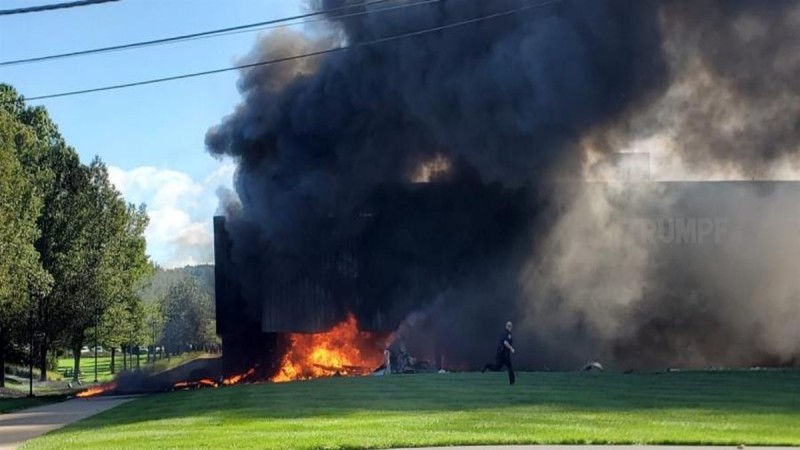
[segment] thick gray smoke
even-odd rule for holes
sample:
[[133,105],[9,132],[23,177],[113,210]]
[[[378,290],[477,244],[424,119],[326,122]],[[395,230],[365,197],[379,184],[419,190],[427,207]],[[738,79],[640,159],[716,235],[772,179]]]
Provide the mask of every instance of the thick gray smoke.
[[593,144],[602,152],[616,151],[629,146],[631,141],[658,137],[670,147],[670,152],[656,147],[654,163],[661,167],[661,178],[698,179],[740,177],[744,179],[786,177],[787,167],[793,166],[788,172],[796,179],[800,146],[800,2],[780,0],[770,1],[695,1],[665,2],[661,10],[661,28],[664,36],[663,51],[670,67],[671,77],[670,87],[658,101],[619,117],[615,126],[596,131],[592,134]]
[[520,278],[527,291],[529,319],[538,337],[569,356],[615,361],[621,367],[708,366],[731,366],[791,363],[800,350],[800,333],[793,323],[800,319],[800,281],[791,262],[800,251],[796,230],[800,222],[800,183],[742,182],[685,183],[681,182],[621,184],[613,183],[587,184],[578,196],[567,199],[568,207]]
[[[225,201],[238,284],[253,310],[286,297],[329,306],[333,318],[351,310],[375,327],[395,327],[413,312],[418,348],[441,344],[448,360],[475,366],[491,354],[495,338],[506,319],[517,319],[521,343],[520,364],[530,367],[567,367],[599,355],[626,365],[741,363],[774,357],[784,361],[797,353],[779,322],[756,340],[746,339],[754,328],[771,326],[769,318],[797,314],[797,289],[760,291],[776,301],[742,297],[723,301],[739,291],[725,283],[727,276],[769,284],[758,264],[788,264],[783,253],[766,253],[756,262],[708,269],[705,264],[674,266],[681,253],[643,245],[616,246],[631,219],[686,214],[669,208],[687,195],[683,191],[660,196],[656,185],[620,195],[636,201],[620,202],[603,187],[599,195],[579,181],[587,165],[594,159],[655,137],[670,140],[664,155],[697,173],[714,173],[728,167],[761,169],[797,150],[798,105],[786,101],[797,97],[797,10],[795,2],[571,0],[548,2],[528,0],[447,0],[421,5],[400,1],[365,6],[363,1],[318,1],[313,7],[326,10],[349,5],[372,13],[340,19],[331,16],[327,27],[309,36],[284,30],[263,37],[247,60],[268,60],[347,44],[354,49],[243,71],[239,86],[243,103],[206,135],[210,153],[234,158],[240,164],[235,181],[238,199]],[[361,47],[361,43],[518,9],[515,13],[404,39]],[[285,306],[293,324],[303,320],[303,306]],[[769,310],[751,324],[736,318],[763,309]],[[409,6],[398,11],[377,11],[397,3]],[[691,214],[702,215],[702,205],[693,204]]]
[[[617,117],[615,124],[593,130],[585,135],[584,148],[590,153],[606,154],[615,151],[649,151],[653,180],[719,180],[715,183],[609,183],[584,185],[576,195],[558,198],[564,212],[538,251],[534,252],[521,282],[528,286],[530,320],[542,340],[559,343],[570,356],[611,360],[628,367],[676,365],[698,366],[798,363],[800,335],[791,323],[800,319],[800,282],[793,272],[791,261],[800,249],[797,233],[800,184],[762,181],[776,178],[797,180],[797,158],[800,142],[800,2],[703,2],[665,2],[660,13],[664,55],[671,70],[670,86],[659,99]],[[703,229],[710,232],[701,243],[697,236]]]

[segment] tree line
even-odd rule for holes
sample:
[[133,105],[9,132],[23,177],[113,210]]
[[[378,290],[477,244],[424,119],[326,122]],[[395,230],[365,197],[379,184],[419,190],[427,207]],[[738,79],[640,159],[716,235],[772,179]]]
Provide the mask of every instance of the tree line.
[[154,333],[156,343],[166,351],[174,354],[189,350],[207,350],[212,347],[217,347],[219,343],[215,328],[214,293],[214,268],[210,265],[202,265],[171,269],[156,268],[154,273],[143,286],[141,294],[146,304],[158,312],[159,325]]
[[[148,346],[152,348],[169,337],[171,346],[197,344],[198,333],[186,332],[195,328],[206,330],[213,319],[212,303],[188,280],[179,280],[158,298],[144,298],[144,287],[158,270],[146,254],[145,230],[149,220],[145,205],[128,204],[111,182],[106,165],[97,157],[88,164],[81,163],[76,150],[67,144],[44,107],[26,105],[24,100],[11,86],[0,84],[0,369],[6,362],[23,363],[31,358],[39,369],[41,379],[46,381],[48,370],[56,366],[57,355],[69,350],[74,356],[74,377],[78,377],[81,349],[86,345],[103,345],[115,351],[119,347],[126,353]],[[5,370],[0,370],[0,388],[5,385]],[[213,339],[203,330],[202,339]]]

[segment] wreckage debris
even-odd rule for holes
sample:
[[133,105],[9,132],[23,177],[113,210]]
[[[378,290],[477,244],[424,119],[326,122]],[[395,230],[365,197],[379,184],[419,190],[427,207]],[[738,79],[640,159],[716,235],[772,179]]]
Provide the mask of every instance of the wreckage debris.
[[582,369],[582,371],[587,371],[585,372],[594,371],[604,371],[602,364],[596,361],[594,361],[586,364]]

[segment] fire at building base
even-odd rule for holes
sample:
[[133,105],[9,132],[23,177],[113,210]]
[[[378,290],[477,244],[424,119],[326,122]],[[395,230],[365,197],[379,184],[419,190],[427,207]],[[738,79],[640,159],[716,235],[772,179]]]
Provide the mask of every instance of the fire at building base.
[[[313,266],[273,286],[267,272],[260,292],[252,299],[240,283],[240,270],[230,256],[231,245],[224,216],[215,218],[217,327],[222,340],[226,375],[239,373],[254,367],[260,380],[284,381],[329,376],[365,375],[389,367],[392,372],[436,371],[442,369],[474,369],[490,353],[489,339],[474,339],[473,335],[494,334],[497,327],[483,323],[477,313],[474,329],[449,329],[446,313],[431,310],[431,300],[442,285],[419,286],[402,301],[384,302],[367,300],[378,292],[374,285],[397,282],[399,275],[388,275],[384,272],[421,273],[420,280],[435,280],[437,271],[445,271],[440,265],[401,254],[381,255],[381,260],[403,260],[403,267],[369,267],[372,252],[387,250],[374,246],[375,235],[395,236],[410,223],[420,223],[429,210],[443,208],[464,193],[464,187],[433,183],[407,186],[392,193],[395,204],[417,203],[416,216],[409,217],[409,208],[398,206],[407,216],[402,219],[391,214],[392,207],[366,214],[361,233],[341,242],[342,248],[332,249],[330,258],[315,257],[324,267]],[[587,202],[580,226],[588,230],[618,227],[622,240],[615,240],[620,255],[604,253],[620,260],[619,276],[610,273],[606,280],[588,280],[583,289],[602,295],[623,287],[615,285],[633,256],[647,252],[654,263],[672,261],[684,270],[681,283],[664,286],[661,294],[689,298],[717,289],[718,278],[706,276],[710,270],[737,270],[760,265],[759,261],[788,245],[761,231],[791,229],[799,218],[786,211],[800,211],[800,182],[638,182],[618,186],[601,183],[578,185],[588,200],[613,190],[618,198],[613,223],[601,213],[592,215],[592,206]],[[623,370],[665,367],[664,361],[649,358],[671,352],[684,352],[670,357],[668,363],[698,367],[710,360],[693,354],[694,348],[657,348],[661,344],[680,345],[678,334],[703,338],[695,329],[681,330],[679,323],[659,331],[671,340],[652,344],[657,351],[651,355],[633,349],[650,345],[644,325],[634,335],[613,342],[615,354],[577,354],[576,361],[595,356]],[[492,244],[496,254],[513,254],[514,244],[527,241],[519,238],[520,231],[531,225],[533,214],[526,220],[523,206],[531,204],[520,200],[505,216],[506,235],[517,237]],[[447,246],[441,242],[430,242],[430,229],[409,228],[405,233],[414,245]],[[530,360],[530,350],[520,357],[520,369],[534,369],[550,363]],[[484,248],[459,248],[462,260],[480,258]],[[576,354],[587,346],[579,342],[565,342],[560,351]],[[766,353],[736,364],[757,365],[771,360]],[[668,312],[696,320],[703,319],[688,310]],[[402,350],[388,351],[399,334],[403,334]],[[586,294],[575,292],[574,297],[561,299],[562,307]],[[536,349],[536,337],[529,337],[526,347]],[[610,269],[607,261],[598,260],[597,267]],[[432,328],[418,325],[426,320],[434,321]],[[768,213],[778,208],[785,212],[779,216]],[[582,363],[568,361],[566,369]],[[759,247],[763,253],[746,250]],[[562,313],[553,311],[554,320]]]

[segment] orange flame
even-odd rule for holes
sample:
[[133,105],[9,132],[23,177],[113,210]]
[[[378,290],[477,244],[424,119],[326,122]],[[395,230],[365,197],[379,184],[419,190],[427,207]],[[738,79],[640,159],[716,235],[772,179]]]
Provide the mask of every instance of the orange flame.
[[277,374],[270,379],[274,382],[280,382],[338,375],[343,376],[367,375],[383,363],[383,345],[386,337],[371,333],[361,332],[354,316],[348,315],[347,319],[335,326],[328,332],[312,334],[291,334],[289,337],[291,345],[281,360],[281,365]]
[[80,392],[76,394],[76,397],[82,398],[86,398],[96,396],[106,392],[114,390],[117,386],[116,382],[109,382],[111,383],[106,383],[99,386],[92,387]]
[[223,385],[233,385],[238,383],[244,379],[251,377],[255,373],[255,369],[253,367],[244,373],[232,376],[223,380]]
[[207,387],[218,387],[217,383],[210,379],[205,378],[198,381],[198,385],[201,385]]
[[[281,382],[330,376],[355,376],[368,374],[383,363],[383,345],[389,336],[360,331],[354,316],[348,315],[347,319],[335,326],[328,332],[313,334],[303,334],[299,333],[287,335],[291,346],[282,357],[279,372],[269,380],[275,382]],[[225,378],[218,382],[207,378],[196,381],[181,381],[174,384],[172,389],[191,389],[235,385],[243,382],[262,381],[252,379],[256,374],[256,368],[251,368],[245,372]]]
[[206,378],[195,381],[182,381],[178,382],[173,385],[173,389],[188,389],[195,388],[197,389],[207,387],[215,388],[219,387],[219,384],[213,380]]

